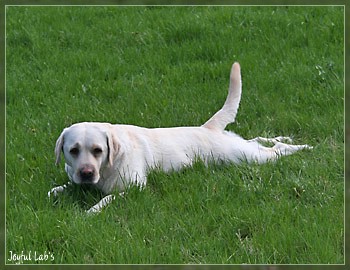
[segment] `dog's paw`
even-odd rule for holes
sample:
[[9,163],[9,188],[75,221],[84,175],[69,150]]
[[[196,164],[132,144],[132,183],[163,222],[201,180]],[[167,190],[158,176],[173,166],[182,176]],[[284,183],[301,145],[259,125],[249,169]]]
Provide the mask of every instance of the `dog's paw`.
[[89,209],[85,211],[88,215],[100,213],[102,209],[103,208],[96,207],[96,205],[94,206]]
[[59,194],[58,193],[64,192],[62,191],[66,188],[63,186],[57,186],[59,187],[52,188],[48,193],[48,197],[51,198],[52,196],[55,197]]
[[308,145],[303,145],[303,149],[310,150],[311,150],[315,147]]
[[116,196],[114,195],[107,195],[96,204],[86,211],[87,214],[95,214],[101,212],[103,208],[107,206],[109,204],[116,199]]
[[279,136],[272,139],[276,141],[276,142],[280,142],[291,143],[293,142],[292,138],[284,136]]
[[57,197],[58,193],[62,193],[68,186],[69,185],[72,183],[68,182],[68,183],[61,186],[59,186],[52,188],[47,194],[49,199],[50,198],[53,196],[53,197]]

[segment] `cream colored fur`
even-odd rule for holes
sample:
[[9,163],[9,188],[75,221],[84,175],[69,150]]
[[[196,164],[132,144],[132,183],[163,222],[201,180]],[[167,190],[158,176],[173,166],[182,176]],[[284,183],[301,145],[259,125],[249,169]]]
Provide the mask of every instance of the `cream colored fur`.
[[[237,163],[244,161],[262,163],[275,160],[282,156],[292,154],[299,150],[313,148],[307,145],[294,145],[283,143],[283,141],[291,142],[291,138],[280,136],[272,139],[259,137],[251,140],[246,140],[232,132],[224,130],[226,125],[235,121],[240,101],[242,89],[240,67],[239,63],[234,63],[231,70],[228,96],[222,108],[202,126],[192,127],[156,128],[152,129],[129,125],[114,125],[107,123],[84,122],[75,124],[63,130],[56,143],[55,153],[58,165],[62,151],[65,157],[65,169],[71,181],[77,184],[93,184],[107,194],[111,194],[116,187],[120,192],[133,183],[140,186],[146,186],[148,171],[153,168],[160,168],[166,171],[178,170],[185,166],[190,166],[198,157],[207,163],[213,161],[225,161]],[[98,212],[105,204],[100,201],[101,206],[93,206],[88,212]],[[49,194],[55,194],[63,189],[58,187],[51,190]],[[260,142],[274,143],[274,147],[265,147]],[[111,202],[110,197],[104,201]]]

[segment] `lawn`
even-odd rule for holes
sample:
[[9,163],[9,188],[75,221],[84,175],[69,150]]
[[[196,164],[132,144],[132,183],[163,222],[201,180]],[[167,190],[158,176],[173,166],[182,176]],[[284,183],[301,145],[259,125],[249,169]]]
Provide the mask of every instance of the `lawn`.
[[[63,7],[7,6],[6,14],[6,263],[45,264],[325,264],[343,264],[344,258],[344,6],[296,7],[289,6],[269,7],[246,6],[206,7]],[[91,121],[133,124],[148,127],[159,127],[201,125],[223,105],[227,92],[230,68],[234,61],[239,61],[242,69],[243,90],[241,103],[236,122],[226,127],[245,138],[261,136],[292,136],[295,142],[314,146],[313,151],[303,151],[274,163],[259,165],[212,164],[205,167],[199,160],[193,167],[170,173],[150,171],[147,187],[141,192],[135,187],[98,215],[88,216],[83,212],[103,196],[92,188],[73,186],[55,200],[47,199],[47,192],[53,187],[67,182],[63,161],[58,167],[54,165],[54,145],[62,129],[76,122]]]

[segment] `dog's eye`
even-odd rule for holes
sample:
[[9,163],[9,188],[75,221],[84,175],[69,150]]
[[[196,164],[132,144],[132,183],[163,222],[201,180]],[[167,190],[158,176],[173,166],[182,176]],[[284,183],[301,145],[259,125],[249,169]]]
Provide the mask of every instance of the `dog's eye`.
[[75,155],[75,156],[79,154],[79,149],[75,147],[71,149],[70,148],[70,153],[71,155]]
[[100,155],[102,153],[102,149],[97,147],[93,149],[93,154],[96,155]]

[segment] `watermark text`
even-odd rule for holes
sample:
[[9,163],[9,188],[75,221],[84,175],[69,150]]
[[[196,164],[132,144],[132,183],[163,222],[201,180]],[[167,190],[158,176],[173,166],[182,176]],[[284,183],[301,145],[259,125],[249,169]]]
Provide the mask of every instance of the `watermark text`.
[[48,263],[54,261],[54,255],[52,252],[48,251],[41,252],[35,251],[27,251],[15,252],[11,250],[10,249],[7,260],[10,263],[20,264],[35,263]]

